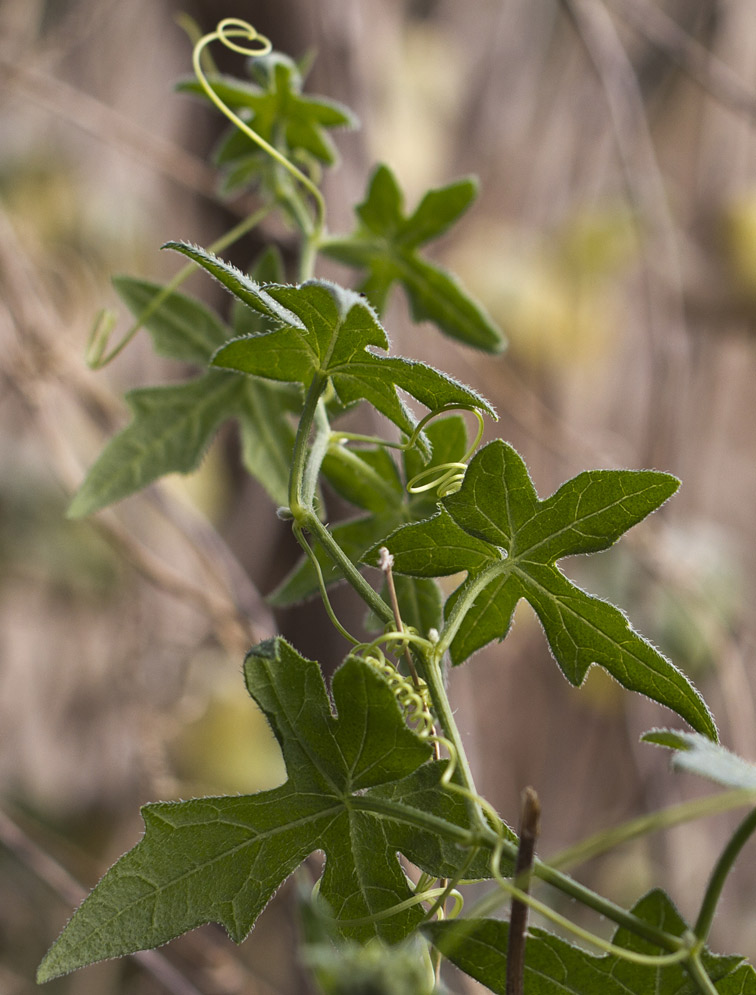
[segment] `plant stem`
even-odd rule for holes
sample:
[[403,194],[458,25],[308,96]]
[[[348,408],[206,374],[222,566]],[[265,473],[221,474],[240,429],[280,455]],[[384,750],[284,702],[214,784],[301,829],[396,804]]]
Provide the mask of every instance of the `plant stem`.
[[611,849],[644,835],[690,821],[754,803],[756,796],[753,790],[737,789],[681,803],[653,813],[635,818],[613,828],[600,831],[577,844],[549,857],[549,864],[552,868],[563,870],[583,863]]
[[[430,656],[420,655],[423,663],[423,676],[426,681],[434,710],[446,737],[452,743],[457,755],[457,773],[462,784],[472,796],[477,795],[472,772],[454,717],[452,708],[448,698],[441,668],[441,651],[437,645]],[[472,818],[488,832],[493,832],[479,805],[470,798],[468,804]]]
[[313,277],[318,248],[318,237],[319,231],[317,230],[309,234],[306,234],[301,249],[299,264],[299,279],[301,283]]
[[384,622],[393,622],[393,613],[391,608],[370,585],[343,551],[326,527],[314,514],[310,513],[302,521],[303,528],[307,529],[323,547],[326,552],[340,569],[344,577],[363,599],[371,610]]
[[311,503],[307,501],[304,491],[304,484],[309,448],[309,439],[319,399],[326,386],[327,378],[321,374],[316,374],[308,389],[298,426],[293,449],[291,474],[289,480],[289,506],[294,519],[303,525],[305,518],[312,514]]
[[641,937],[669,951],[676,951],[684,945],[682,940],[657,928],[624,909],[559,871],[554,870],[548,864],[535,859],[532,871],[533,875],[601,915]]
[[744,819],[731,838],[721,855],[713,871],[703,899],[701,908],[694,929],[694,933],[700,940],[705,941],[709,934],[717,906],[724,884],[733,865],[742,848],[756,829],[756,809],[753,809]]
[[[500,842],[497,832],[487,826],[473,830],[467,829],[431,813],[395,801],[368,794],[362,796],[354,795],[349,798],[349,805],[356,810],[373,812],[391,820],[413,826],[464,846],[480,846],[492,851]],[[536,859],[533,863],[532,874],[572,898],[601,915],[665,950],[676,952],[686,946],[684,940],[648,923],[607,899]],[[514,861],[517,854],[518,846],[506,839],[503,844],[503,854]],[[475,909],[475,915],[482,915],[487,902],[484,898]],[[495,895],[496,905],[500,904],[501,892]]]
[[689,973],[703,995],[718,995],[716,988],[703,965],[700,958],[700,952],[694,951],[685,963],[685,966]]

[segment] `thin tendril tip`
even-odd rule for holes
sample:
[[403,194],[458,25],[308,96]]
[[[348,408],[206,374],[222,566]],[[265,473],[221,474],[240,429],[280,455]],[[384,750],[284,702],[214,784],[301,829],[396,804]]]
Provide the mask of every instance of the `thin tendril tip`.
[[[250,23],[238,18],[228,17],[219,22],[216,28],[216,37],[228,48],[240,54],[255,57],[260,57],[268,54],[273,50],[272,42],[265,36],[259,33]],[[249,42],[259,42],[259,47],[244,46],[232,40],[236,37],[243,37]]]

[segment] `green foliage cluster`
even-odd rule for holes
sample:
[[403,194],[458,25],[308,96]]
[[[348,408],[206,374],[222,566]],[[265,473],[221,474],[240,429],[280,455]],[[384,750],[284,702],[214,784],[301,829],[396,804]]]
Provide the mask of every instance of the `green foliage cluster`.
[[[756,993],[756,972],[738,956],[716,956],[705,946],[723,883],[756,823],[752,811],[727,844],[704,891],[698,920],[688,925],[659,889],[625,910],[539,859],[516,872],[520,841],[477,791],[446,693],[443,667],[463,664],[485,644],[506,638],[518,600],[526,599],[538,615],[559,668],[578,687],[592,664],[678,714],[695,732],[656,730],[645,738],[674,750],[678,765],[732,788],[714,808],[754,804],[756,770],[721,747],[709,708],[684,674],[632,628],[622,611],[571,584],[556,564],[564,557],[604,550],[666,501],[679,486],[675,477],[656,471],[592,470],[570,479],[546,500],[539,499],[522,458],[505,441],[469,442],[463,411],[480,421],[496,412],[478,393],[425,363],[392,355],[381,318],[393,283],[403,286],[413,317],[470,346],[496,353],[504,341],[491,319],[451,275],[419,251],[459,219],[476,194],[468,178],[428,192],[411,214],[389,166],[375,169],[351,234],[328,234],[317,178],[337,158],[326,129],[353,124],[351,113],[330,101],[303,95],[303,70],[241,22],[227,21],[200,42],[194,59],[199,82],[182,85],[218,104],[235,125],[216,153],[227,191],[252,185],[264,204],[254,221],[279,210],[300,234],[302,250],[296,283],[286,282],[280,255],[268,250],[248,275],[196,245],[167,243],[223,284],[234,300],[228,323],[175,288],[119,276],[114,287],[161,353],[200,368],[194,380],[129,393],[132,420],[97,459],[69,509],[73,517],[88,515],[168,474],[193,470],[222,421],[238,420],[245,468],[261,482],[303,547],[302,561],[271,596],[281,606],[317,593],[352,649],[327,688],[320,667],[279,637],[250,649],[243,668],[247,690],[263,711],[281,747],[288,775],[283,786],[256,794],[147,805],[144,838],[113,866],[78,910],[39,967],[40,982],[102,959],[153,947],[203,923],[218,922],[241,943],[281,883],[315,851],[326,856],[315,891],[303,898],[304,960],[324,991],[444,991],[437,968],[445,957],[494,992],[613,994],[640,992]],[[544,882],[617,924],[611,943],[593,936],[528,893],[531,880]],[[329,604],[328,586],[346,580],[365,601],[379,635],[363,644],[344,629]],[[200,52],[213,39],[241,50],[254,43],[249,82],[203,74]],[[520,936],[493,912],[508,901],[531,905],[562,928],[561,938],[538,928]],[[332,427],[345,412],[366,403],[384,417],[393,436],[382,440]],[[312,276],[320,252],[362,271],[356,291]],[[679,818],[669,811],[590,842],[591,853]],[[325,481],[356,509],[352,516],[327,527],[321,484]],[[490,889],[468,912],[459,912],[465,883],[487,881]],[[465,576],[445,598],[438,577]],[[517,977],[512,950],[524,944],[523,970]],[[382,588],[368,582],[379,568]]]

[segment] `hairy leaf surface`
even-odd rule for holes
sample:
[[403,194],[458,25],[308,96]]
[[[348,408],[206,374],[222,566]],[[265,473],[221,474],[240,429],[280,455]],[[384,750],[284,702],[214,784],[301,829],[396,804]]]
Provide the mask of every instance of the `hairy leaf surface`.
[[[700,989],[681,965],[653,966],[632,963],[612,954],[597,957],[541,929],[530,928],[526,942],[525,955],[524,990],[528,995],[594,995],[698,995]],[[489,919],[463,920],[448,920],[426,924],[422,930],[440,951],[461,969],[496,993],[505,994],[508,922]],[[738,956],[719,956],[704,950],[702,964],[720,995],[756,995],[756,972]],[[667,895],[656,889],[640,900],[632,910],[641,920],[676,936],[682,936],[687,927]],[[623,929],[619,928],[611,941],[617,946],[638,953],[653,955],[667,952]]]
[[[556,661],[571,684],[580,686],[591,664],[600,664],[624,687],[644,694],[678,713],[698,731],[716,740],[716,727],[702,698],[680,671],[631,628],[625,616],[615,607],[582,591],[560,572],[555,562],[564,556],[599,551],[612,545],[624,532],[662,504],[680,485],[675,477],[654,471],[602,470],[584,472],[568,481],[544,502],[538,498],[524,462],[512,447],[498,440],[481,449],[471,462],[460,491],[444,499],[442,512],[426,522],[404,526],[385,542],[395,559],[395,571],[415,576],[436,577],[467,570],[468,578],[448,599],[444,615],[453,632],[450,650],[453,663],[458,664],[486,644],[507,634],[517,602],[524,597],[538,614]],[[367,559],[374,563],[375,549]]]
[[411,434],[415,423],[413,416],[396,391],[398,387],[432,411],[450,405],[470,406],[496,416],[490,404],[474,391],[424,363],[403,358],[377,355],[372,349],[388,349],[389,341],[373,310],[360,295],[326,281],[312,280],[299,286],[269,285],[261,288],[235,268],[201,249],[184,243],[168,243],[167,247],[176,249],[194,260],[223,283],[240,300],[264,314],[278,319],[281,326],[268,333],[236,339],[222,347],[213,358],[213,365],[280,381],[309,385],[315,376],[330,378],[340,402],[346,406],[365,399],[407,434]]
[[[310,853],[321,849],[327,857],[320,891],[338,919],[357,919],[390,907],[412,895],[396,852],[400,852],[432,875],[451,876],[466,854],[454,843],[416,824],[421,813],[430,813],[457,827],[467,824],[465,800],[439,786],[445,763],[427,762],[433,748],[408,728],[385,679],[365,662],[349,657],[332,679],[332,696],[338,714],[334,716],[318,664],[303,658],[283,639],[271,639],[250,651],[244,664],[247,689],[265,713],[282,750],[288,773],[285,785],[250,796],[219,797],[144,806],[145,837],[112,867],[78,910],[39,968],[40,982],[95,961],[153,947],[205,922],[220,922],[237,943],[244,938],[277,888]],[[363,941],[374,935],[393,943],[407,935],[422,920],[422,911],[414,906],[373,923],[341,927],[346,936]],[[368,811],[371,802],[392,803],[391,813]],[[481,857],[469,873],[487,874],[487,861]]]
[[490,352],[500,351],[504,343],[502,333],[480,304],[467,294],[454,277],[440,266],[425,259],[418,250],[423,244],[442,235],[468,208],[477,194],[477,186],[474,180],[467,178],[428,192],[411,215],[405,215],[403,196],[393,173],[387,165],[380,165],[372,176],[366,198],[356,209],[358,224],[352,235],[327,238],[320,249],[323,253],[349,265],[368,271],[360,288],[379,312],[383,313],[392,283],[400,282],[407,294],[415,321],[430,320],[449,336]]
[[654,729],[641,736],[642,741],[666,747],[675,751],[671,762],[674,769],[697,774],[724,786],[756,791],[756,766],[700,734],[668,729]]

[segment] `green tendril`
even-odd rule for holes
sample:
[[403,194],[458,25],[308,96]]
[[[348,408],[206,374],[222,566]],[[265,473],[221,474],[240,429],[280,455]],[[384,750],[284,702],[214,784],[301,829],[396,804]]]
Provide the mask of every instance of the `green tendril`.
[[[701,941],[691,932],[681,939],[673,938],[679,948],[671,953],[654,955],[638,953],[618,946],[573,923],[503,876],[500,869],[505,841],[502,822],[493,807],[482,796],[453,781],[457,763],[457,751],[451,741],[435,732],[425,681],[417,687],[386,659],[378,644],[384,642],[427,646],[429,642],[409,632],[389,631],[370,644],[356,648],[357,652],[364,651],[364,659],[385,677],[409,725],[420,738],[443,747],[449,760],[438,784],[477,804],[498,836],[491,855],[490,869],[498,888],[508,896],[526,904],[534,911],[605,953],[642,965],[661,967],[683,962],[692,957]],[[424,890],[414,897],[370,917],[359,920],[339,921],[342,925],[358,925],[397,914],[412,905],[435,897],[436,901],[428,913],[429,918],[440,910],[446,897],[451,895],[474,857],[473,849],[455,881],[443,888]]]
[[[259,57],[269,54],[273,47],[271,41],[259,33],[249,22],[236,18],[226,18],[219,22],[215,31],[202,37],[194,47],[192,61],[196,77],[211,102],[241,131],[289,173],[313,197],[316,207],[316,224],[304,233],[311,239],[316,240],[325,227],[325,201],[319,189],[308,176],[239,117],[215,92],[204,71],[201,62],[202,53],[209,44],[217,40],[234,52],[251,57]],[[247,44],[239,44],[234,38],[243,38]]]
[[[353,927],[371,924],[391,917],[414,906],[436,898],[446,893],[446,888],[437,887],[421,892],[417,892],[411,897],[395,905],[367,916],[351,919],[342,919],[321,914],[325,920],[340,927]],[[463,897],[457,892],[451,892],[454,903],[448,917],[455,918],[461,910],[463,903]],[[317,882],[313,889],[313,898],[318,895],[320,882]]]
[[355,645],[359,645],[359,641],[348,632],[338,619],[331,605],[321,567],[316,555],[305,538],[302,527],[294,522],[293,529],[294,535],[307,556],[316,574],[323,604],[330,621],[345,639]]
[[399,443],[374,436],[348,432],[332,432],[330,442],[337,444],[345,442],[354,442],[372,444],[405,452],[413,448],[426,425],[433,419],[452,410],[468,411],[475,415],[478,425],[474,440],[461,460],[426,467],[407,482],[406,489],[409,494],[419,494],[435,490],[439,499],[455,493],[460,489],[469,461],[477,449],[483,435],[485,424],[482,414],[478,409],[468,405],[450,404],[430,412],[417,425],[407,440]]
[[[117,345],[104,355],[117,320],[116,315],[111,310],[105,309],[98,314],[89,337],[86,353],[86,363],[92,369],[102,369],[116,358],[126,347],[145,324],[196,269],[195,263],[189,263],[178,272],[149,302],[139,314]],[[220,252],[238,240],[258,225],[270,213],[271,207],[267,206],[259,209],[241,221],[209,246],[209,251],[213,253]]]
[[425,426],[434,418],[450,410],[465,410],[475,414],[478,423],[478,427],[475,438],[462,460],[440,464],[422,470],[407,483],[407,491],[412,494],[423,493],[435,489],[439,499],[455,493],[460,489],[469,461],[477,449],[483,435],[485,424],[481,412],[472,406],[455,404],[443,406],[427,415],[418,423],[408,441],[408,448],[414,445]]

